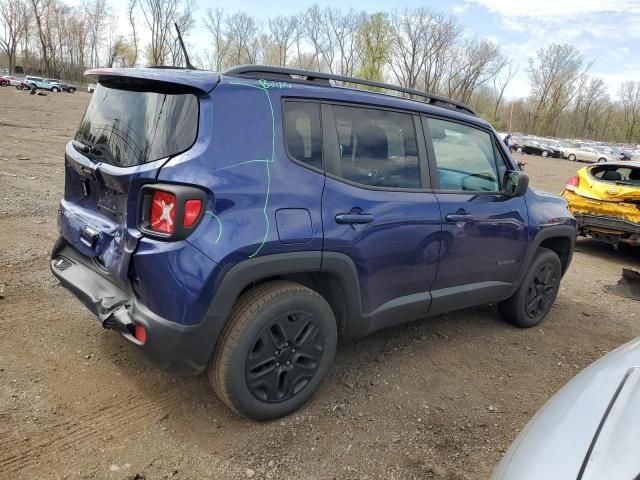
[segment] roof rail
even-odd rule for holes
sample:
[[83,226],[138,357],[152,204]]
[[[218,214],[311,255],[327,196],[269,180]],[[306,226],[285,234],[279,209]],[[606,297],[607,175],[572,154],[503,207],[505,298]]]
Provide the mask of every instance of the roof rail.
[[258,65],[242,65],[227,70],[224,74],[228,76],[236,76],[253,78],[258,77],[276,80],[283,80],[296,83],[309,83],[326,86],[331,86],[330,80],[358,85],[362,85],[384,89],[424,98],[426,103],[455,110],[459,110],[472,115],[477,116],[476,112],[470,107],[463,103],[440,96],[413,89],[387,83],[364,79],[327,73],[292,68]]

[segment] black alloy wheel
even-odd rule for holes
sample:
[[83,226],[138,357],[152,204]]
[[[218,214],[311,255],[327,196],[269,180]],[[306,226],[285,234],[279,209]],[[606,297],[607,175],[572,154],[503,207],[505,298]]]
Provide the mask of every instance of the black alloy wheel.
[[562,264],[557,253],[547,248],[539,247],[521,283],[512,296],[498,303],[498,308],[503,318],[510,323],[521,328],[529,328],[540,324],[550,312],[558,293],[562,274]]
[[246,361],[245,378],[249,391],[260,401],[272,403],[286,401],[301,391],[310,382],[322,360],[325,340],[321,330],[317,326],[311,313],[304,311],[292,311],[278,316],[265,326],[252,344]]
[[555,298],[555,291],[559,280],[554,265],[546,263],[539,267],[537,271],[533,276],[528,286],[525,298],[525,309],[528,316],[533,320],[537,321],[547,313],[551,306]]
[[332,308],[323,296],[316,291],[298,283],[284,280],[275,280],[260,284],[244,292],[237,300],[217,343],[212,361],[208,369],[208,376],[214,391],[224,403],[241,416],[263,421],[287,415],[304,405],[318,389],[334,358],[337,344],[337,324]]

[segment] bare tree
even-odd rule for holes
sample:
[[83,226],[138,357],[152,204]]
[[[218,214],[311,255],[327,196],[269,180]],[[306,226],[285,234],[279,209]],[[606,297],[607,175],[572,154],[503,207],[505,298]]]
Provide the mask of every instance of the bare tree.
[[273,41],[278,51],[278,61],[277,65],[282,66],[287,66],[287,61],[288,53],[295,43],[298,36],[298,18],[294,16],[289,16],[279,15],[268,21],[269,30]]
[[[181,10],[171,23],[172,27],[174,23],[177,24],[185,45],[188,43],[186,39],[196,25],[194,14],[195,10],[195,0],[184,0]],[[184,61],[184,54],[177,35],[177,32],[172,32],[171,26],[167,41],[168,56],[172,65],[176,66],[181,65]]]
[[230,65],[236,65],[256,62],[259,51],[260,39],[259,41],[260,30],[260,26],[258,22],[254,17],[243,12],[239,12],[229,16],[226,20],[226,36],[229,42],[228,53],[228,60]]
[[[603,112],[606,106],[609,102],[609,95],[607,94],[606,87],[604,80],[600,78],[591,78],[587,85],[580,113],[582,120],[579,132],[579,136],[583,137],[592,135],[596,129],[596,122],[598,118]],[[570,123],[578,123],[579,117]]]
[[182,0],[140,0],[139,5],[146,23],[147,28],[150,32],[150,43],[148,49],[148,61],[154,65],[163,65],[168,57],[169,51],[168,44],[171,39],[170,33],[173,21],[178,18],[180,9],[182,5]]
[[133,67],[137,63],[139,51],[137,30],[137,26],[135,16],[135,12],[137,5],[138,0],[129,0],[127,8],[128,19],[131,30],[131,38],[133,54],[132,59],[131,57]]
[[442,90],[446,77],[447,67],[453,60],[456,45],[462,33],[462,27],[455,18],[438,12],[434,12],[429,19],[429,26],[425,40],[424,46],[425,64],[422,83],[425,91],[434,92],[438,92]]
[[506,65],[506,70],[503,70],[504,73],[495,77],[494,78],[494,87],[498,94],[495,103],[494,114],[493,112],[494,119],[497,118],[500,105],[504,96],[505,91],[508,85],[513,79],[517,73],[519,69],[518,65],[514,61],[509,61]]
[[392,54],[390,67],[398,83],[402,86],[409,88],[416,88],[419,77],[426,63],[426,57],[424,48],[433,12],[425,8],[412,9],[406,9],[400,12],[395,12],[391,15],[392,37]]
[[640,137],[638,130],[640,125],[640,81],[626,81],[621,85],[619,93],[623,112],[624,124],[624,138],[627,143]]
[[337,49],[337,54],[339,58],[339,67],[338,74],[352,76],[361,58],[362,51],[358,48],[357,38],[358,32],[366,17],[364,12],[357,12],[352,9],[343,14],[341,10],[328,8],[325,12],[325,20],[328,26],[328,36],[334,40],[326,45],[330,46],[333,43]]
[[[305,37],[309,40],[313,47],[314,51],[314,59],[317,65],[318,71],[322,70],[320,60],[321,62],[321,56],[326,48],[324,42],[325,38],[323,34],[324,29],[323,24],[324,21],[322,12],[316,3],[306,10],[300,19],[304,26]],[[298,54],[299,58],[301,53],[299,50]]]
[[9,72],[13,75],[16,62],[16,54],[18,46],[25,34],[29,18],[27,5],[21,0],[0,0],[0,22],[3,28],[3,34],[0,38],[0,49],[7,55],[9,62]]
[[501,53],[499,46],[488,40],[467,39],[458,49],[456,56],[452,59],[450,73],[447,80],[447,96],[468,103],[474,90],[482,86],[497,75],[506,63],[506,59]]
[[217,8],[213,10],[210,7],[204,20],[205,27],[209,32],[212,38],[213,50],[210,54],[212,69],[218,72],[222,71],[226,65],[226,59],[229,47],[229,42],[225,34],[225,16],[223,8]]
[[582,55],[576,47],[568,44],[553,44],[546,48],[538,50],[536,58],[529,58],[529,66],[528,70],[531,87],[531,95],[535,105],[533,113],[532,129],[542,134],[552,133],[553,128],[557,125],[556,120],[575,95],[575,84],[584,73],[582,69],[584,61]]

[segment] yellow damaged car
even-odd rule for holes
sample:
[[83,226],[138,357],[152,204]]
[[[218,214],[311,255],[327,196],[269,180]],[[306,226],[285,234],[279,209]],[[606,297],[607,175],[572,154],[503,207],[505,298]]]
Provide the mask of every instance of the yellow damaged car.
[[578,234],[584,236],[591,236],[593,239],[609,243],[617,247],[621,242],[640,247],[640,162],[615,162],[613,163],[601,163],[585,167],[579,170],[576,175],[568,180],[562,195],[568,202],[570,210],[578,222]]

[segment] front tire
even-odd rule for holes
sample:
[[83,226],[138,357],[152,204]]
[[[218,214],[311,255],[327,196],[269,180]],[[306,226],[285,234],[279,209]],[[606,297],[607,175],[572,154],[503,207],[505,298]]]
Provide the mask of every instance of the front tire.
[[55,87],[52,87],[51,91],[55,93],[59,92],[60,91],[59,88]]
[[523,153],[524,150],[523,147],[517,147],[517,149],[516,149],[518,153]]
[[325,299],[316,292],[297,283],[286,281],[273,281],[255,287],[241,295],[235,305],[216,348],[213,361],[208,368],[208,376],[213,389],[221,400],[239,415],[262,421],[274,419],[288,414],[300,408],[317,390],[335,356],[337,340],[337,327],[333,311]]
[[545,150],[543,150],[541,154],[542,157],[547,157],[549,156],[549,152]]
[[576,160],[576,156],[574,154],[570,154],[568,157],[569,160],[575,162]]
[[560,260],[557,254],[551,250],[540,247],[537,252],[518,290],[508,299],[499,303],[498,307],[502,317],[510,323],[521,328],[529,328],[540,324],[548,314],[557,296],[562,274],[562,268]]
[[598,161],[598,163],[605,163],[607,161],[606,158],[599,158]]

